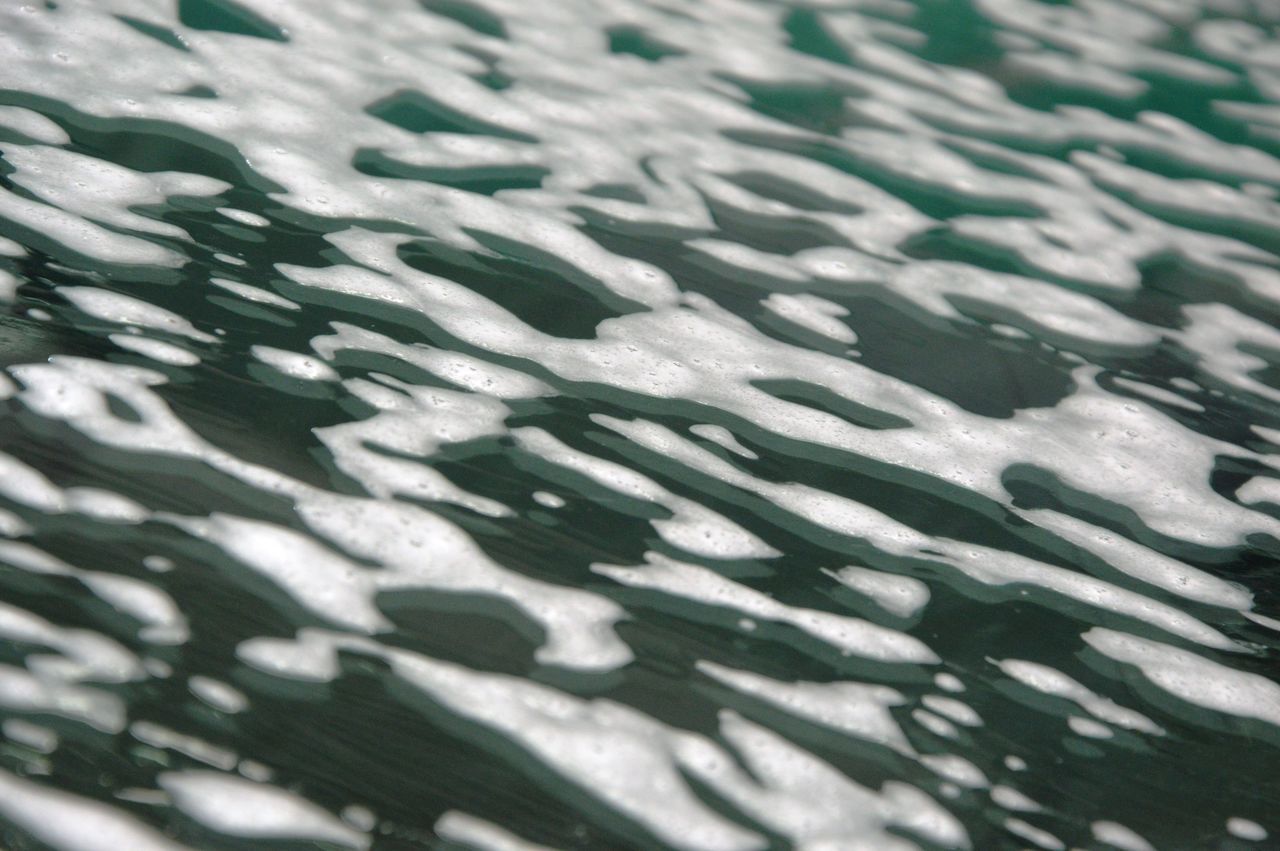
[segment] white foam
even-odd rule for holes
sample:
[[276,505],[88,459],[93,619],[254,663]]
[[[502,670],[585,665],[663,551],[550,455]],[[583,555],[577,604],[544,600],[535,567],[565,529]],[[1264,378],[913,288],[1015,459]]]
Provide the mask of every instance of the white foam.
[[781,317],[817,334],[848,345],[856,344],[857,336],[839,317],[848,316],[848,310],[826,299],[809,294],[791,295],[776,293],[771,295],[762,302],[764,307]]
[[188,350],[169,342],[125,333],[109,334],[111,342],[123,349],[131,351],[165,364],[177,366],[193,366],[201,362],[201,358]]
[[958,728],[950,721],[926,710],[920,709],[913,709],[910,716],[923,728],[938,737],[956,740],[960,735]]
[[1132,635],[1097,627],[1083,634],[1084,640],[1095,650],[1111,659],[1137,667],[1145,678],[1168,694],[1198,707],[1239,717],[1255,719],[1280,726],[1280,685],[1258,675],[1235,669],[1182,649]]
[[[1228,235],[1203,234],[1171,223],[1178,214],[1273,232],[1279,163],[1263,149],[1229,145],[1170,116],[1145,112],[1136,121],[1090,108],[1035,109],[1017,103],[986,73],[922,60],[903,4],[813,4],[825,32],[853,57],[849,65],[799,53],[774,9],[747,4],[538,4],[485,0],[509,32],[498,40],[421,9],[273,5],[269,16],[289,31],[289,45],[185,26],[149,7],[60,4],[57,14],[0,8],[0,60],[36,102],[59,103],[95,122],[151,122],[217,141],[277,186],[270,203],[326,219],[330,242],[352,265],[312,269],[280,264],[312,314],[333,291],[382,303],[461,351],[405,343],[347,326],[311,341],[321,378],[344,351],[385,355],[469,392],[453,396],[370,374],[329,389],[376,409],[361,421],[322,424],[325,449],[369,495],[340,498],[210,445],[173,414],[159,373],[67,358],[16,367],[25,415],[63,423],[102,445],[155,457],[179,456],[292,505],[324,544],[284,523],[262,527],[274,564],[248,561],[315,616],[359,635],[385,627],[375,595],[408,587],[500,597],[548,633],[536,659],[599,672],[632,658],[612,628],[624,611],[605,597],[528,579],[495,563],[461,528],[401,499],[453,502],[461,511],[508,518],[511,509],[432,468],[447,446],[506,438],[511,408],[487,403],[565,393],[673,412],[709,409],[767,456],[758,477],[654,424],[595,417],[627,441],[574,467],[549,459],[553,445],[526,446],[514,455],[560,484],[573,473],[673,513],[653,525],[665,542],[704,559],[775,557],[775,547],[696,502],[709,475],[726,501],[801,534],[815,527],[875,550],[877,568],[908,558],[930,577],[986,600],[1066,601],[1074,617],[1125,618],[1219,651],[1248,649],[1187,612],[1138,592],[1141,583],[1198,604],[1248,610],[1247,592],[1135,542],[1156,535],[1221,548],[1280,530],[1274,518],[1241,503],[1274,499],[1274,484],[1259,476],[1225,499],[1210,484],[1221,458],[1274,462],[1193,432],[1163,410],[1196,404],[1123,377],[1112,395],[1082,366],[1063,400],[990,418],[860,364],[775,341],[652,266],[608,252],[579,229],[588,216],[606,216],[642,233],[713,235],[682,243],[697,262],[745,288],[771,285],[764,306],[846,345],[852,334],[835,302],[866,297],[895,303],[926,328],[975,333],[974,320],[1052,344],[1060,356],[1145,354],[1159,344],[1200,371],[1205,387],[1276,402],[1257,351],[1277,349],[1275,332],[1222,305],[1193,305],[1172,329],[1139,322],[1086,291],[1136,292],[1151,260],[1168,257],[1263,302],[1280,300],[1280,276],[1267,252]],[[704,806],[681,782],[696,752],[718,798],[797,846],[891,844],[870,813],[897,800],[896,819],[934,818],[940,845],[961,844],[942,816],[898,786],[874,793],[825,774],[829,765],[731,715],[721,731],[756,776],[740,770],[727,750],[614,706],[391,653],[442,704],[499,732],[659,836],[690,847],[750,848],[766,841]],[[1179,3],[1049,5],[1017,0],[983,0],[975,8],[1012,52],[1000,73],[1071,82],[1089,96],[1133,98],[1154,78],[1276,95],[1275,46],[1267,31]],[[0,192],[0,214],[48,251],[164,270],[187,260],[161,243],[188,235],[150,211],[181,195],[215,196],[229,187],[203,176],[135,172],[71,150],[4,144],[16,184],[33,197]],[[1064,554],[1082,546],[1122,576],[1101,577],[926,534],[859,502],[778,475],[790,459],[848,452],[994,515],[1013,505],[1005,474],[1028,464],[1078,498],[1131,510],[1139,529],[1121,536],[1045,510],[1022,515],[1040,528],[1013,532]],[[461,283],[411,270],[396,253],[409,240],[547,265],[615,314],[584,341],[542,334]],[[751,133],[810,148],[819,136],[758,113],[732,80],[849,93],[821,148],[844,169],[747,141]],[[692,564],[659,590],[698,597],[733,619],[745,612],[865,649],[832,613],[790,608]],[[359,149],[422,167],[545,167],[541,187],[491,196],[357,171]],[[1257,715],[1275,695],[1198,679],[1201,656],[1179,649],[1121,649],[1168,690]],[[530,141],[441,133],[413,134],[369,113],[368,104],[406,87]],[[100,491],[63,488],[21,469],[5,491],[27,510],[135,522],[147,509]],[[717,216],[829,229],[848,245],[784,254],[719,238]],[[908,423],[880,431],[760,391],[757,380],[801,381]],[[1004,252],[1031,271],[1022,276],[903,256],[908,239],[929,229],[968,248]],[[656,63],[612,54],[602,30],[626,22],[683,52]],[[245,656],[322,679],[337,671],[330,655],[246,643]],[[95,590],[151,627],[173,624],[164,605],[99,578]],[[943,736],[957,736],[965,704],[927,694],[912,719]],[[973,210],[938,223],[872,183],[892,182]],[[122,10],[175,28],[191,51],[146,50],[147,38],[110,14]],[[35,111],[3,106],[0,121],[38,141],[64,145],[66,133]],[[1214,109],[1261,139],[1277,126],[1273,105],[1220,103]],[[1137,721],[1078,683],[1038,672],[1036,682],[1093,710]],[[734,182],[748,172],[783,177],[818,210],[764,196]],[[170,343],[112,334],[118,345],[173,366],[196,365]],[[219,517],[164,518],[237,554]],[[854,584],[906,618],[920,611],[884,588],[890,569]],[[477,49],[520,83],[498,93],[473,80],[487,68]],[[691,433],[754,461],[724,426],[695,426]],[[214,285],[290,311],[300,305],[262,288]],[[1036,827],[1014,820],[1009,829],[1048,848],[1061,844]],[[638,776],[612,777],[592,747],[603,747]],[[632,187],[641,204],[587,192],[600,184]],[[267,218],[222,205],[227,221],[264,229]],[[1151,160],[1198,176],[1174,181],[1137,166]],[[25,553],[25,569],[90,579]],[[1169,46],[1185,30],[1212,64]],[[801,684],[769,682],[755,686],[790,701]],[[196,84],[217,87],[217,99],[175,96]],[[140,422],[112,413],[108,393],[138,411]],[[806,690],[804,711],[841,717]],[[385,654],[355,634],[334,646]],[[249,268],[230,248],[214,261]],[[383,234],[347,225],[376,221]]]
[[996,785],[991,788],[990,795],[992,801],[1002,808],[1018,812],[1037,812],[1042,811],[1043,807],[1019,791],[1011,787],[1003,785]]
[[758,454],[742,445],[732,433],[724,427],[710,424],[696,424],[690,427],[690,432],[698,436],[711,441],[740,456],[752,460],[758,459]]
[[1091,831],[1095,839],[1113,846],[1124,851],[1155,851],[1154,847],[1140,835],[1129,828],[1114,821],[1094,821],[1091,826]]
[[613,625],[625,615],[620,606],[594,593],[528,578],[494,563],[460,528],[419,507],[401,504],[325,496],[310,497],[299,509],[299,514],[311,529],[338,544],[354,556],[381,564],[385,569],[374,574],[380,589],[428,588],[451,593],[470,593],[503,598],[545,630],[545,642],[534,656],[540,662],[587,670],[611,669],[627,663],[633,657],[630,649],[614,634]]
[[[81,569],[56,559],[31,545],[13,542],[0,542],[0,560],[33,573],[74,577],[89,591],[118,611],[144,624],[138,636],[148,642],[159,644],[181,644],[187,639],[189,632],[186,620],[176,603],[165,591],[146,582],[124,575]],[[93,657],[106,667],[93,673],[95,677],[120,676],[130,678],[136,675],[137,660],[126,660],[128,653],[108,642],[79,661],[88,665]],[[105,519],[116,519],[112,514],[106,514]]]
[[957,699],[938,695],[924,695],[921,699],[922,704],[931,711],[948,719],[962,726],[971,727],[981,726],[983,722],[977,712],[970,706]]
[[384,354],[425,370],[464,389],[502,399],[516,399],[550,395],[553,391],[547,384],[518,370],[507,368],[476,357],[417,344],[410,345],[398,342],[387,336],[342,322],[332,322],[334,334],[312,338],[311,345],[316,352],[330,361],[340,352],[350,350]]
[[490,822],[456,810],[449,810],[438,818],[433,829],[436,835],[447,841],[454,842],[483,851],[551,851],[548,847],[523,840],[514,834]]
[[1114,735],[1113,731],[1105,725],[1095,720],[1072,715],[1067,718],[1068,726],[1072,731],[1081,736],[1094,739],[1111,739]]
[[214,277],[209,281],[212,285],[252,302],[260,303],[295,311],[301,309],[300,305],[295,302],[267,290],[240,282]]
[[0,664],[0,704],[10,711],[49,714],[70,720],[104,733],[120,733],[125,727],[125,705],[119,697],[106,691],[89,687],[70,685],[51,675],[35,673]]
[[19,243],[7,237],[0,236],[0,256],[19,258],[27,255],[27,250]]
[[390,624],[371,601],[378,585],[374,572],[324,547],[309,536],[268,523],[214,512],[206,520],[173,519],[177,524],[191,534],[215,544],[228,554],[274,583],[310,611],[329,621],[360,632],[373,632],[389,628]]
[[657,591],[716,607],[732,609],[758,619],[788,624],[845,653],[887,662],[932,664],[941,661],[924,643],[909,635],[856,618],[815,610],[789,606],[707,568],[674,560],[655,552],[647,552],[645,566],[636,568],[593,563],[591,570],[625,585]]
[[535,502],[544,507],[555,509],[563,507],[566,504],[563,498],[555,494],[545,491],[538,490],[531,495]]
[[863,567],[847,566],[835,572],[827,572],[843,585],[869,597],[887,611],[900,617],[911,617],[924,608],[930,597],[929,587],[919,580],[910,577],[878,571]]
[[955,754],[931,754],[918,757],[921,763],[939,775],[963,787],[970,788],[986,788],[990,784],[984,773],[968,760]]
[[162,589],[142,580],[116,574],[80,570],[74,572],[88,589],[116,609],[145,624],[138,634],[144,640],[154,644],[173,645],[184,643],[190,635],[187,620],[172,597]]
[[918,832],[933,842],[950,847],[969,847],[964,829],[953,816],[917,788],[895,781],[886,782],[878,795],[862,787],[826,763],[770,731],[726,710],[720,716],[720,734],[737,750],[759,785],[729,760],[694,761],[687,768],[762,823],[789,838],[796,847],[810,847],[822,842],[826,847],[871,847],[904,850],[913,846],[883,831],[883,825],[890,824]]
[[51,729],[17,718],[9,718],[0,723],[0,731],[8,739],[43,754],[52,753],[57,747],[59,743],[59,736]]
[[238,759],[235,753],[224,748],[218,747],[200,738],[180,733],[156,723],[144,721],[137,721],[129,726],[130,736],[158,750],[172,750],[194,760],[224,771],[232,769],[236,766]]
[[20,197],[10,192],[0,190],[0,215],[20,226],[56,239],[59,244],[74,252],[102,262],[160,267],[180,267],[185,261],[180,254],[139,238],[123,235],[93,223],[77,215],[40,202]]
[[31,139],[44,144],[56,146],[69,144],[71,139],[58,124],[41,114],[22,107],[12,106],[0,106],[0,124],[13,130]]
[[136,851],[187,851],[187,846],[179,844],[132,816],[105,804],[43,786],[0,770],[0,814],[39,841],[60,851],[113,851],[126,848]]
[[[28,656],[25,664],[36,675],[63,681],[88,681],[108,683],[123,683],[144,678],[141,662],[134,653],[109,637],[90,630],[63,627],[16,606],[0,603],[0,634],[12,640],[38,644],[56,650],[56,654]],[[71,570],[42,570],[27,558],[28,554],[43,555],[28,545],[0,540],[0,561],[37,573],[70,574]],[[89,574],[90,578],[104,576],[100,574]]]
[[1197,364],[1201,370],[1222,382],[1274,402],[1280,400],[1280,391],[1253,377],[1253,373],[1267,366],[1265,359],[1241,349],[1242,344],[1273,350],[1280,348],[1280,332],[1264,322],[1247,316],[1225,304],[1198,304],[1182,308],[1189,322],[1177,336],[1179,343],[1197,356]]
[[82,311],[96,318],[115,323],[155,329],[182,336],[200,342],[210,343],[215,341],[215,337],[197,329],[186,319],[168,310],[134,297],[94,287],[80,286],[61,286],[56,291]]
[[202,196],[217,194],[231,187],[225,182],[197,175],[168,172],[141,173],[104,160],[54,147],[3,145],[0,149],[17,171],[10,179],[52,206],[91,221],[137,232],[190,240],[189,236],[180,227],[132,212],[131,207],[162,203],[175,194]]
[[1004,822],[1004,826],[1010,833],[1049,851],[1065,851],[1067,846],[1060,840],[1052,834],[1017,818],[1007,818]]
[[542,429],[526,427],[511,431],[519,447],[546,460],[580,474],[609,489],[637,499],[657,503],[673,513],[672,519],[652,521],[654,528],[665,541],[696,555],[726,559],[774,557],[781,554],[752,533],[714,511],[688,498],[677,495],[648,478],[620,464],[602,459],[569,447]]
[[18,288],[23,283],[17,276],[6,270],[0,268],[0,302],[13,302],[16,298]]
[[1096,718],[1126,729],[1157,735],[1163,735],[1163,729],[1141,713],[1121,706],[1109,699],[1101,696],[1061,672],[1042,664],[1024,660],[1008,659],[996,663],[1002,672],[1021,683],[1042,693],[1072,701]]
[[69,510],[91,517],[97,520],[126,523],[139,523],[149,518],[151,512],[135,501],[116,493],[99,488],[85,487],[71,487],[62,492]]
[[200,699],[217,710],[230,714],[239,713],[248,708],[249,702],[244,693],[225,682],[212,678],[196,674],[188,679],[188,687],[191,692]]
[[1251,820],[1240,817],[1233,817],[1228,819],[1226,825],[1228,833],[1235,837],[1249,841],[1265,841],[1268,837],[1268,831],[1259,824]]
[[[1145,596],[1078,573],[1001,550],[939,538],[931,538],[861,503],[807,486],[769,482],[750,475],[664,427],[644,420],[627,421],[595,414],[592,421],[609,428],[654,451],[735,486],[768,499],[771,503],[823,528],[868,541],[885,552],[902,555],[912,554],[947,563],[974,579],[988,585],[1029,584],[1099,608],[1134,617],[1204,645],[1224,649],[1237,649],[1225,635],[1183,612]],[[1190,514],[1190,493],[1183,509]],[[920,452],[922,443],[918,437],[913,445]],[[1197,518],[1205,514],[1204,506],[1199,507]],[[1090,478],[1101,482],[1101,475],[1091,474]],[[1154,502],[1148,493],[1142,501]],[[1169,511],[1167,503],[1160,510]]]
[[289,377],[305,381],[338,381],[339,374],[323,361],[316,357],[283,350],[268,346],[257,344],[250,347],[250,354],[256,359]]
[[1117,376],[1114,381],[1117,385],[1154,400],[1165,404],[1199,413],[1204,412],[1205,407],[1170,391],[1145,383]]
[[1226,581],[1109,531],[1092,525],[1082,520],[1047,509],[1020,511],[1020,515],[1038,526],[1048,529],[1068,542],[1100,557],[1117,570],[1174,594],[1202,603],[1236,609],[1252,608],[1252,595],[1240,585]]
[[681,778],[680,772],[691,773],[734,806],[798,842],[827,833],[877,842],[876,847],[896,847],[882,830],[884,823],[901,824],[945,845],[967,847],[967,838],[959,822],[916,789],[897,782],[886,783],[879,796],[858,786],[818,759],[730,712],[721,716],[722,735],[744,756],[753,773],[748,776],[724,750],[707,738],[668,727],[633,709],[607,700],[585,700],[518,678],[477,672],[357,638],[303,631],[296,642],[258,639],[250,654],[266,667],[291,674],[326,671],[336,675],[335,650],[340,647],[376,654],[387,661],[395,673],[450,710],[505,735],[580,788],[639,823],[664,842],[680,849],[751,849],[763,847],[761,837],[729,821],[699,801]]
[[427,465],[411,458],[427,458],[437,453],[442,446],[505,433],[504,420],[510,409],[495,399],[436,388],[411,385],[377,373],[378,385],[363,379],[347,379],[342,386],[367,403],[382,410],[368,419],[315,429],[314,433],[333,455],[335,465],[365,487],[375,497],[411,496],[427,500],[454,502],[490,516],[510,516],[511,509],[497,501],[469,493]]
[[741,692],[758,698],[799,717],[857,738],[882,744],[906,755],[914,755],[915,751],[891,713],[890,707],[905,704],[905,698],[898,692],[886,686],[841,681],[829,683],[797,682],[781,682],[746,671],[734,669],[703,660],[696,663],[699,671]]
[[218,213],[235,222],[252,227],[267,227],[271,221],[257,214],[248,211],[227,207],[221,207],[217,209]]
[[0,509],[0,536],[11,538],[21,537],[32,533],[33,529],[30,524],[14,513],[5,509]]
[[366,849],[371,841],[369,836],[353,829],[331,814],[296,794],[276,787],[217,772],[193,770],[161,773],[158,783],[170,795],[177,808],[206,827],[226,835],[257,839],[280,839],[331,843],[347,848]]

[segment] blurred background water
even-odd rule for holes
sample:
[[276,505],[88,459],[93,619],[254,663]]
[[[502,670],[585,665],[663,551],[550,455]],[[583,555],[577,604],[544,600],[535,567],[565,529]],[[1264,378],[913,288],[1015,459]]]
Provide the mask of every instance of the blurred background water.
[[1280,453],[1280,8],[1268,0],[547,0],[62,0],[0,8],[0,845],[7,849],[682,849],[1276,848],[1280,799]]

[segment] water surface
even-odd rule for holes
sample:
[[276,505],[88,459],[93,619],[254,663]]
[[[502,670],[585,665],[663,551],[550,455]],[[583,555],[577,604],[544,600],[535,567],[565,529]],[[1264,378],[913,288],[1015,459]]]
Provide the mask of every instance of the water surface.
[[828,1],[520,0],[70,0],[0,8],[0,847],[19,849],[739,849],[1244,848],[1273,846],[1280,831],[1280,577],[1280,13],[1266,0],[832,0]]

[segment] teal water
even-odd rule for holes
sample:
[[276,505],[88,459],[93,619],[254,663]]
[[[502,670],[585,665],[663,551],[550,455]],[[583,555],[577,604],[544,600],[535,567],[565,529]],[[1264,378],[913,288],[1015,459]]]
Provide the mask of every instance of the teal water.
[[705,0],[334,0],[69,0],[0,7],[0,844],[4,849],[807,849],[1247,849],[1280,842],[1280,212],[1280,8],[1267,0]]

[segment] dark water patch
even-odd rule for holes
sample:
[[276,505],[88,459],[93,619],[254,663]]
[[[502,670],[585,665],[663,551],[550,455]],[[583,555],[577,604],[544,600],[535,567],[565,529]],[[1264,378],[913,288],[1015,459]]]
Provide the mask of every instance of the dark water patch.
[[534,666],[533,654],[546,638],[544,631],[508,602],[488,596],[405,588],[380,594],[377,599],[378,608],[395,624],[396,631],[387,644],[475,668],[514,675],[527,675]]
[[1007,340],[979,327],[952,326],[942,333],[911,321],[910,317],[876,299],[851,299],[849,322],[859,337],[862,364],[933,392],[972,412],[989,417],[1011,417],[1020,409],[1052,406],[1067,396],[1074,387],[1070,364],[1032,340]]
[[790,345],[800,345],[809,350],[821,352],[838,357],[856,357],[856,349],[851,348],[851,344],[828,337],[775,313],[771,310],[762,310],[752,320],[754,327],[764,335]]
[[[486,727],[462,720],[418,689],[387,673],[379,673],[380,665],[358,654],[341,654],[344,675],[333,682],[323,700],[268,700],[244,721],[242,736],[262,748],[265,760],[293,766],[293,776],[318,800],[357,801],[377,812],[388,839],[404,848],[430,847],[436,843],[429,826],[447,810],[458,809],[481,817],[516,820],[525,836],[562,847],[591,847],[581,841],[616,843],[617,839],[593,826],[581,832],[581,814],[562,799],[564,784],[548,771],[533,772],[529,757],[518,747],[507,744]],[[385,746],[389,738],[404,743],[389,751]],[[360,717],[368,723],[350,724],[350,717]]]
[[1044,212],[1030,200],[1017,197],[994,197],[983,195],[966,195],[925,179],[915,179],[909,175],[882,165],[836,145],[818,140],[796,138],[756,132],[728,131],[724,134],[743,143],[782,151],[817,161],[859,178],[905,201],[925,215],[942,220],[973,214],[997,215],[1033,219]]
[[789,37],[791,47],[802,53],[839,64],[851,64],[850,55],[846,47],[830,33],[824,24],[821,13],[811,9],[796,9],[788,12],[783,22],[783,29]]
[[1028,270],[1014,252],[964,237],[945,227],[935,227],[910,238],[900,246],[901,253],[910,258],[924,260],[938,260],[955,262],[1004,274],[1023,274]]
[[683,55],[684,52],[655,38],[638,27],[618,27],[606,31],[609,41],[609,51],[614,54],[629,54],[650,62],[657,62],[667,57]]
[[550,170],[543,167],[518,164],[460,168],[447,168],[415,165],[395,160],[376,150],[362,149],[356,153],[353,164],[357,171],[373,176],[398,179],[419,180],[487,195],[492,195],[503,190],[539,188]]
[[178,0],[178,17],[182,24],[193,29],[228,33],[282,42],[288,42],[288,36],[284,30],[252,10],[230,0]]
[[1215,302],[1227,305],[1247,316],[1257,316],[1274,325],[1280,324],[1280,309],[1275,304],[1253,295],[1243,283],[1231,274],[1206,268],[1184,257],[1164,255],[1153,257],[1138,265],[1142,276],[1142,288],[1129,299],[1115,301],[1113,306],[1133,317],[1152,324],[1175,328],[1185,327],[1187,320],[1184,308],[1189,304]]
[[257,173],[233,144],[182,124],[143,118],[103,118],[81,112],[59,101],[5,88],[0,93],[0,104],[26,107],[56,122],[73,140],[68,150],[104,160],[144,173],[177,171],[203,175],[264,192],[281,192],[284,188]]
[[493,91],[502,91],[511,87],[516,82],[515,78],[503,71],[500,66],[501,61],[500,57],[486,50],[468,45],[460,45],[459,49],[483,62],[486,67],[485,71],[472,75],[472,78]]
[[957,66],[989,73],[1003,51],[996,37],[999,30],[982,12],[979,4],[968,0],[953,2],[949,0],[924,0],[915,7],[908,24],[926,35],[926,43],[913,53],[927,62],[947,66]]
[[863,207],[832,195],[819,192],[812,188],[793,181],[784,176],[755,171],[724,175],[725,179],[760,197],[781,202],[805,211],[821,213],[825,212],[850,215],[856,215],[867,211]]
[[368,114],[413,133],[452,133],[491,136],[525,142],[537,142],[536,138],[523,133],[505,128],[468,114],[416,90],[402,89],[369,105],[364,109]]
[[[842,84],[810,85],[799,83],[764,83],[728,75],[727,80],[742,89],[749,98],[749,105],[757,112],[802,129],[825,134],[838,135],[841,129],[854,121],[847,103],[848,98],[863,94],[862,90]],[[731,137],[748,135],[725,133]]]
[[[862,365],[914,384],[983,416],[1009,417],[1022,408],[1051,406],[1066,396],[1074,386],[1070,373],[1072,365],[1034,340],[1009,340],[977,325],[943,324],[887,291],[874,291],[876,295],[851,297],[824,293],[850,312],[845,319],[857,335]],[[655,263],[689,289],[704,293],[739,316],[759,313],[758,301],[764,288],[742,287],[752,278],[738,275],[732,277],[700,263],[688,250],[663,250],[659,243],[590,229],[588,235],[613,251]]]
[[849,245],[848,240],[837,231],[824,223],[801,217],[784,217],[745,210],[710,196],[704,196],[705,202],[722,237],[766,252],[789,255],[805,249]]
[[184,52],[190,52],[190,48],[184,40],[172,30],[166,27],[128,16],[122,15],[116,15],[117,19],[139,32],[168,46]]
[[580,284],[528,261],[510,257],[483,257],[462,252],[442,244],[419,241],[402,245],[397,252],[402,261],[419,271],[440,276],[461,283],[516,315],[523,322],[544,333],[573,338],[592,338],[598,322],[621,315],[607,306],[591,292],[583,290]]
[[[1078,490],[1052,474],[1030,463],[1010,465],[1002,475],[1002,484],[1012,496],[1014,507],[1028,509],[1046,508],[1078,518],[1229,581],[1237,581],[1238,572],[1233,566],[1242,556],[1236,548],[1227,550],[1195,544],[1181,538],[1173,538],[1151,529],[1133,509]],[[1263,552],[1270,550],[1273,544],[1259,536],[1253,544]]]
[[912,425],[910,421],[890,413],[856,402],[819,385],[792,379],[751,381],[751,385],[779,399],[827,413],[861,427],[878,430],[908,428]]
[[499,16],[478,4],[463,2],[456,0],[419,0],[419,4],[430,13],[453,20],[481,35],[504,39],[508,37],[505,26]]
[[[732,424],[744,443],[762,456],[753,462],[735,456],[731,463],[768,482],[802,485],[864,504],[926,534],[948,539],[968,541],[1004,551],[1015,551],[1049,564],[1071,564],[1039,543],[1025,522],[997,504],[960,487],[874,459],[796,441],[754,442],[748,429]],[[778,594],[801,593],[812,586],[795,582],[795,571],[810,573],[814,565],[834,565],[851,557],[894,571],[903,570],[907,560],[889,556],[782,510],[765,498],[752,495],[609,434],[591,436],[592,454],[600,454],[600,446],[612,451],[606,458],[636,467],[675,493],[697,493],[700,501],[742,526],[753,530],[784,554],[777,559]],[[692,422],[670,416],[664,424],[680,433]]]
[[638,190],[631,186],[624,184],[597,184],[582,190],[584,195],[608,199],[625,201],[631,203],[642,204],[646,202],[645,196]]
[[215,99],[219,96],[214,89],[206,85],[197,84],[176,93],[178,96],[206,99]]

